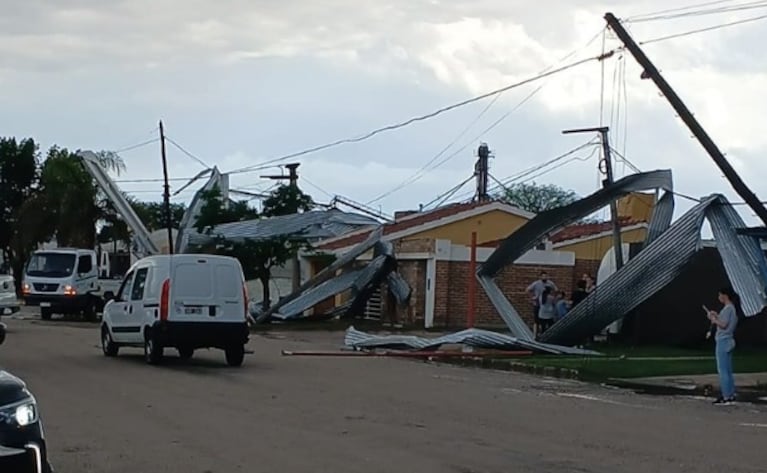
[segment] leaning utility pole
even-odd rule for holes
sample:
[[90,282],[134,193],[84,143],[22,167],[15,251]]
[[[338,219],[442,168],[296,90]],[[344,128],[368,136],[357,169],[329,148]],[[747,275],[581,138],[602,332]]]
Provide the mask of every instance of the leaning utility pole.
[[160,119],[159,124],[162,162],[164,179],[164,206],[165,220],[168,236],[168,250],[169,254],[173,254],[174,245],[172,233],[172,225],[170,203],[170,188],[168,178],[166,151],[164,129],[162,121]]
[[[565,130],[561,133],[566,134],[590,132],[596,132],[600,133],[603,150],[603,157],[600,163],[600,170],[604,173],[606,177],[603,181],[603,188],[611,185],[614,181],[614,177],[612,165],[611,150],[608,137],[609,127],[599,127]],[[616,270],[621,269],[624,263],[623,257],[620,225],[617,204],[614,199],[610,204],[613,239],[616,266]],[[605,167],[602,171],[602,163]]]
[[617,18],[611,13],[606,13],[604,18],[609,26],[623,43],[626,48],[643,68],[642,78],[650,78],[665,96],[671,105],[711,157],[737,192],[767,226],[767,210],[758,198],[748,187],[682,101],[661,75],[658,70],[628,33]]
[[[298,176],[297,169],[300,165],[300,163],[291,163],[285,165],[289,172],[288,176],[282,175],[265,175],[260,177],[275,180],[289,180],[289,186],[297,190],[298,186]],[[294,292],[298,290],[301,284],[300,265],[298,254],[296,254],[292,259],[292,291]],[[298,213],[297,201],[294,206],[289,210],[293,213]]]

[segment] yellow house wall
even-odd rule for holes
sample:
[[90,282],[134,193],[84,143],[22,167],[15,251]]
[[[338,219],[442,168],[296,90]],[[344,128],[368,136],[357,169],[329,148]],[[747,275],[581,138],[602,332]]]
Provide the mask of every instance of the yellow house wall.
[[[605,235],[605,236],[593,239],[561,246],[556,246],[554,249],[558,251],[571,251],[575,253],[576,259],[593,260],[601,260],[609,249],[613,246],[612,235]],[[646,228],[637,228],[639,229],[626,230],[622,232],[622,243],[632,243],[643,242],[646,236]]]
[[622,198],[617,201],[618,211],[618,215],[621,217],[629,217],[636,220],[649,221],[655,202],[655,193],[646,193],[634,192]]
[[476,230],[478,244],[505,238],[525,223],[527,219],[498,210],[494,210],[483,214],[465,219],[411,235],[405,238],[405,240],[426,238],[451,240],[453,244],[470,246],[471,242],[471,234]]

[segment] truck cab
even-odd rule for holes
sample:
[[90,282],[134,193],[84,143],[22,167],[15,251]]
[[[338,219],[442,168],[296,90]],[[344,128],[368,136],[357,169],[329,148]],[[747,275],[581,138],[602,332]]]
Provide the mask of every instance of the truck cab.
[[61,249],[40,250],[33,253],[26,265],[22,287],[22,296],[26,305],[39,306],[42,319],[48,321],[53,313],[66,314],[82,313],[90,318],[94,318],[99,305],[97,293],[99,289],[96,251],[83,249],[59,248]]

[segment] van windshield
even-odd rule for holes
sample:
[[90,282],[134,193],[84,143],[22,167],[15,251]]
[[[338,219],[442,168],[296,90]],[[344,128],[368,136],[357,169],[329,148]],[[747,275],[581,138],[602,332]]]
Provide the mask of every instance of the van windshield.
[[76,258],[74,254],[60,253],[52,253],[40,252],[32,255],[27,265],[26,274],[30,276],[43,277],[66,277],[71,275],[74,269]]

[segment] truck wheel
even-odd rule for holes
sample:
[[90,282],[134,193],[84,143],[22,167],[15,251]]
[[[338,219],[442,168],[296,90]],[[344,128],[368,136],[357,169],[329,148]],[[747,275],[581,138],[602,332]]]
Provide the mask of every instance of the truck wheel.
[[52,315],[51,308],[46,307],[40,309],[41,317],[42,320],[50,320]]
[[182,348],[178,348],[179,357],[183,360],[188,360],[192,358],[194,353],[194,348],[184,347]]
[[117,356],[119,350],[119,346],[112,340],[111,335],[107,327],[104,325],[101,330],[102,334],[101,338],[102,344],[102,349],[105,356],[109,357],[113,357]]
[[163,353],[164,350],[161,344],[157,342],[156,338],[150,333],[145,335],[144,352],[145,360],[148,364],[154,365],[162,363]]
[[244,360],[244,354],[245,350],[243,345],[236,346],[232,346],[226,349],[225,352],[227,364],[230,366],[235,367],[241,366]]

